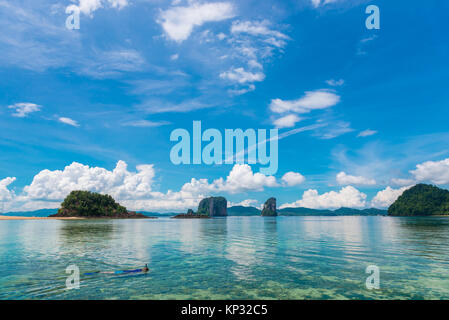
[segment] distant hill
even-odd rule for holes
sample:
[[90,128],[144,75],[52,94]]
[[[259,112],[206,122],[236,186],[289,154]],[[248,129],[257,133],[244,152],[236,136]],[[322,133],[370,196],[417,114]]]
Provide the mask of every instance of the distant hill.
[[392,216],[421,216],[444,215],[449,215],[449,191],[445,189],[442,189],[432,185],[422,184],[418,184],[413,187],[403,192],[403,194],[388,208],[388,214]]
[[228,216],[260,216],[262,211],[254,207],[236,206],[232,206],[227,209]]
[[[337,216],[360,215],[366,216],[367,215],[387,215],[387,211],[373,208],[358,210],[360,209],[342,208],[336,210],[314,209],[300,207],[298,208],[286,208],[277,210],[279,215],[284,216]],[[235,206],[227,208],[228,216],[260,216],[262,211],[257,208],[253,207]],[[46,217],[57,212],[57,209],[43,209],[39,210],[26,212],[12,212],[1,214],[0,215],[32,217]],[[141,211],[136,211],[146,216],[166,217],[175,216],[179,214],[174,212],[164,213]]]
[[55,214],[57,213],[57,209],[41,209],[39,210],[23,212],[16,212],[0,213],[0,215],[9,216],[31,217],[47,217],[50,215]]
[[285,208],[278,210],[279,215],[286,216],[366,216],[383,215],[387,215],[387,211],[374,208],[364,209],[359,209],[347,208],[343,207],[335,210],[317,209],[313,209],[307,208],[300,207],[296,208]]

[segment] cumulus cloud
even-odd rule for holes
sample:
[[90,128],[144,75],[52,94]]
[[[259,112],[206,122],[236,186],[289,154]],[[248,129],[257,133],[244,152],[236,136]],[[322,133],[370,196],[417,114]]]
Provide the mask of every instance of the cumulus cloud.
[[310,91],[306,92],[304,97],[300,98],[296,100],[289,100],[273,99],[270,104],[270,110],[275,113],[295,112],[300,114],[307,113],[313,110],[320,109],[325,109],[331,107],[335,105],[340,102],[340,97],[331,90],[320,89],[322,90]]
[[127,0],[78,0],[78,5],[71,5],[68,7],[72,7],[74,6],[79,8],[80,12],[86,15],[92,16],[93,12],[94,12],[99,9],[104,7],[105,4],[108,4],[110,7],[120,9],[121,9],[129,4]]
[[359,137],[366,137],[371,136],[377,134],[377,131],[368,129],[363,131],[362,131],[356,136]]
[[75,162],[61,170],[43,170],[36,175],[30,185],[24,187],[24,195],[30,199],[61,200],[73,190],[88,190],[90,191],[109,194],[116,199],[138,199],[149,195],[151,189],[151,185],[155,174],[153,165],[140,165],[136,166],[137,172],[131,172],[127,170],[127,164],[123,161],[118,161],[116,167],[111,171],[98,167],[91,167]]
[[439,161],[428,161],[417,165],[415,170],[410,171],[417,181],[429,181],[435,184],[445,185],[449,183],[449,158]]
[[398,186],[406,186],[414,184],[415,181],[412,179],[392,178],[394,179],[391,179],[391,183],[392,183]]
[[273,124],[278,128],[285,128],[294,127],[296,123],[300,121],[302,119],[295,114],[290,114],[277,119],[273,121]]
[[366,203],[366,195],[355,188],[351,186],[343,187],[339,192],[331,191],[320,195],[317,190],[311,189],[308,190],[303,193],[302,199],[296,201],[292,203],[287,203],[280,206],[280,208],[293,207],[303,207],[315,209],[336,209],[342,207],[360,208],[365,207]]
[[305,181],[305,177],[299,173],[295,172],[288,172],[284,174],[281,179],[284,184],[288,186],[295,186],[300,184],[304,182]]
[[162,27],[169,38],[177,42],[181,42],[187,39],[192,32],[194,27],[198,27],[208,22],[221,21],[231,18],[235,16],[233,4],[226,2],[218,2],[201,4],[193,2],[186,6],[171,7],[167,10],[161,12],[157,21]]
[[11,200],[14,196],[14,192],[8,189],[8,186],[13,183],[16,179],[15,177],[8,177],[1,180],[0,181],[0,201],[2,202]]
[[29,103],[26,102],[22,103],[16,103],[7,107],[10,109],[14,109],[14,113],[12,113],[12,116],[21,118],[26,117],[31,113],[36,112],[41,110],[41,106],[33,103]]
[[406,186],[398,189],[394,189],[389,186],[386,189],[379,191],[376,195],[371,202],[372,207],[384,208],[388,207],[397,200],[398,197],[401,196],[404,191],[412,187],[413,186]]
[[179,191],[169,190],[165,192],[154,191],[152,186],[155,175],[154,165],[146,164],[136,166],[136,171],[128,170],[127,164],[123,161],[118,161],[115,168],[111,170],[99,167],[92,167],[75,162],[67,166],[62,170],[43,170],[35,175],[31,183],[23,188],[22,192],[17,195],[7,188],[16,178],[7,178],[0,181],[0,200],[7,210],[11,211],[32,210],[47,208],[57,208],[61,201],[73,190],[86,190],[110,195],[131,210],[182,210],[196,207],[201,199],[212,194],[223,193],[233,194],[254,191],[263,191],[265,187],[279,187],[275,177],[253,172],[250,166],[245,164],[235,164],[225,179],[219,178],[210,182],[206,179],[200,179],[192,178],[190,182],[184,184]]
[[349,175],[344,172],[341,172],[337,174],[336,179],[338,184],[341,185],[375,185],[376,181],[373,179],[368,178],[361,176],[357,176]]
[[233,194],[250,191],[262,191],[266,187],[276,187],[278,184],[274,176],[269,176],[259,173],[254,173],[249,165],[245,164],[235,164],[226,179],[221,178],[214,180],[210,185],[206,179],[201,179],[199,180],[192,178],[191,182],[185,184],[180,191],[193,192],[197,189],[200,193],[215,192],[225,192]]
[[108,3],[110,7],[120,9],[128,5],[128,0],[79,0],[77,6],[82,13],[91,16],[93,12],[103,7],[105,3]]
[[264,73],[260,72],[253,72],[247,71],[243,68],[239,67],[241,68],[235,68],[225,72],[220,73],[220,78],[240,83],[240,84],[264,81],[265,77]]
[[58,120],[60,122],[71,126],[78,127],[79,127],[79,126],[78,122],[70,118],[66,117],[59,117]]

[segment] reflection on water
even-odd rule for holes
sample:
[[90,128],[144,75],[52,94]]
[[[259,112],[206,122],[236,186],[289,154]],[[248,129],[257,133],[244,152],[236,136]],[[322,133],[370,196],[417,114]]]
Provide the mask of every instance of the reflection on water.
[[[68,221],[47,220],[0,221],[0,299],[404,299],[449,298],[449,219],[441,218],[342,217],[230,217],[211,219],[106,220]],[[65,267],[75,263],[82,273],[101,270],[118,270],[142,266],[149,263],[150,271],[147,275],[125,276],[98,275],[81,277],[81,290],[65,290]],[[365,267],[372,264],[379,266],[381,274],[381,290],[371,292],[365,288]]]

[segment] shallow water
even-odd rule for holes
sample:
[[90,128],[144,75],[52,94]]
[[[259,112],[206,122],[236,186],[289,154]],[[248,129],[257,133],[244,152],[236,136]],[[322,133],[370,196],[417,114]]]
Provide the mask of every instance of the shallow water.
[[[30,220],[14,221],[0,221],[0,299],[449,299],[449,218],[341,217],[229,217],[212,219],[103,220],[93,221]],[[87,276],[82,273],[103,270],[118,270],[140,267],[146,263],[151,267],[149,274],[112,275],[100,274]],[[380,290],[368,290],[365,285],[367,275],[364,271],[369,264],[380,267]],[[80,289],[66,290],[66,267],[74,264],[79,267],[81,274]]]

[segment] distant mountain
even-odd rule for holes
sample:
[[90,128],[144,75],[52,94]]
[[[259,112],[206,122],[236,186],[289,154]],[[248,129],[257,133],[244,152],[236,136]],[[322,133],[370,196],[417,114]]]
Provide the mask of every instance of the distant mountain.
[[387,215],[387,211],[374,208],[364,209],[359,209],[347,208],[343,207],[335,210],[317,209],[313,209],[300,207],[298,208],[285,208],[278,210],[279,215],[286,216],[366,216],[383,215]]
[[[364,216],[371,215],[387,215],[387,211],[373,208],[358,210],[360,209],[342,208],[336,210],[314,209],[300,207],[298,208],[287,208],[276,210],[280,216],[341,216],[360,215]],[[235,206],[227,208],[228,216],[260,216],[262,211],[257,208],[253,207]],[[57,212],[57,209],[44,209],[40,210],[25,212],[12,212],[1,214],[0,215],[12,216],[35,217],[46,217]],[[137,212],[147,216],[166,217],[175,216],[179,214],[174,212],[162,213],[142,211],[137,211]]]
[[0,213],[0,215],[9,216],[31,217],[47,217],[50,215],[55,214],[57,213],[57,209],[41,209],[39,210],[23,212],[16,212]]
[[392,216],[421,216],[444,215],[449,215],[449,191],[445,189],[442,189],[432,185],[422,184],[418,184],[413,187],[403,192],[403,194],[388,208],[388,214]]
[[151,216],[168,217],[175,216],[181,214],[179,213],[171,212],[163,213],[153,212],[141,211],[137,211],[135,212],[140,213],[147,216]]
[[279,215],[286,216],[325,216],[334,215],[332,210],[327,210],[311,209],[302,207],[299,207],[295,208],[288,208],[278,209],[278,211]]
[[258,209],[254,207],[237,206],[234,206],[227,208],[227,212],[228,216],[259,216],[261,215],[261,211]]

